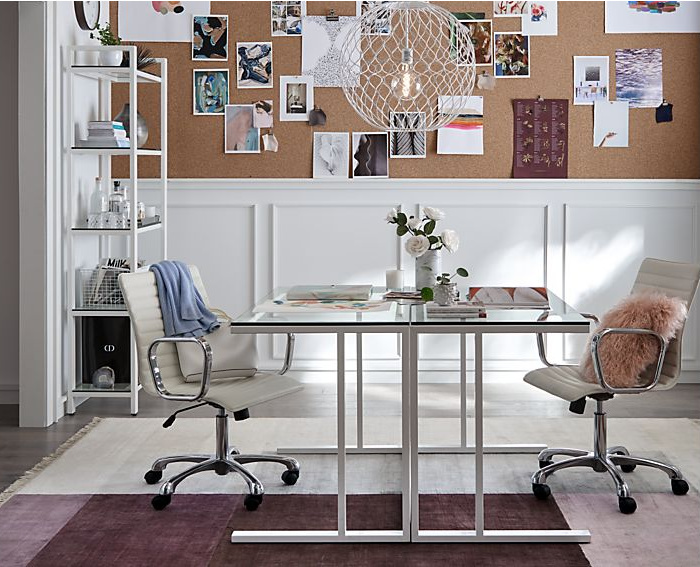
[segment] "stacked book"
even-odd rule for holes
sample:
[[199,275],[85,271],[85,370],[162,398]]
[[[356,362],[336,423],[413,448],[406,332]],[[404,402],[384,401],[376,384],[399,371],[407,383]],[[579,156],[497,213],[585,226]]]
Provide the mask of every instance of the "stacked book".
[[486,317],[486,309],[481,305],[476,305],[467,301],[458,301],[451,305],[444,306],[431,302],[426,303],[426,312],[429,317],[471,318],[482,318]]
[[130,142],[123,124],[116,121],[91,121],[88,125],[88,138],[79,144],[83,147],[106,148],[130,148]]

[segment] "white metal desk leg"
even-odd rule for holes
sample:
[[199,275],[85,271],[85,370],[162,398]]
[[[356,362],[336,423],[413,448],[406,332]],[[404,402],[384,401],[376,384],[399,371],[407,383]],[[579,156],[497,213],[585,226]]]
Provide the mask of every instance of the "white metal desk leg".
[[360,333],[356,333],[356,366],[357,370],[356,375],[356,420],[357,448],[362,449],[364,445],[363,434],[363,412],[363,335]]
[[477,332],[474,336],[475,384],[475,396],[474,400],[475,408],[475,507],[475,527],[477,537],[483,535],[484,529],[484,504],[483,481],[483,338],[482,334]]
[[409,330],[409,351],[410,365],[409,369],[410,425],[410,461],[411,465],[410,470],[411,488],[410,492],[411,496],[411,540],[413,541],[418,537],[419,531],[419,497],[418,474],[418,459],[419,455],[418,446],[418,356],[419,334],[413,330]]
[[338,473],[337,489],[338,491],[338,535],[342,537],[346,535],[347,526],[346,519],[346,457],[345,406],[345,333],[337,333],[337,421]]
[[402,362],[401,385],[401,396],[402,412],[401,416],[402,432],[402,453],[401,457],[402,467],[402,532],[405,540],[410,542],[411,534],[411,512],[412,484],[415,478],[411,476],[411,422],[407,419],[410,414],[411,357],[412,353],[410,343],[410,333],[405,330],[401,333],[401,358]]
[[460,444],[463,449],[466,449],[467,445],[467,380],[466,357],[466,334],[461,332],[459,336],[460,342]]

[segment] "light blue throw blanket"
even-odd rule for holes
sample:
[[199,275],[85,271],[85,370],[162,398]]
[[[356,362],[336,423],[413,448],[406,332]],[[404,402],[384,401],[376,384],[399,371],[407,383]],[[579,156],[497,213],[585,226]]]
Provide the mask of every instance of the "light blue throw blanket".
[[209,333],[220,327],[217,317],[208,309],[194,283],[187,265],[178,261],[164,261],[151,265],[150,269],[155,275],[166,337],[198,337]]

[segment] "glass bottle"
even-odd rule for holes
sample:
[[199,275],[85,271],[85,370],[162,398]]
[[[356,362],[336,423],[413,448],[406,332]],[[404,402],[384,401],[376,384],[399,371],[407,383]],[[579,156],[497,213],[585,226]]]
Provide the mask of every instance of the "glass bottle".
[[109,197],[109,216],[110,220],[109,224],[109,228],[117,229],[126,228],[126,221],[124,203],[124,197],[122,193],[119,181],[113,181],[113,191]]
[[98,176],[95,180],[95,187],[90,197],[87,223],[89,228],[104,228],[105,214],[108,210],[109,205],[107,195],[103,192],[100,178]]

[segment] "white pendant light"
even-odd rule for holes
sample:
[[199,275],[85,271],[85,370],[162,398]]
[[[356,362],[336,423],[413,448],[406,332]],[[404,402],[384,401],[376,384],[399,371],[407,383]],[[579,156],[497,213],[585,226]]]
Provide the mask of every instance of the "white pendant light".
[[474,87],[475,77],[475,62],[473,45],[467,29],[448,10],[426,2],[381,2],[350,26],[341,49],[339,65],[343,91],[349,103],[366,122],[376,128],[387,131],[426,131],[435,130],[449,123],[463,108]]

